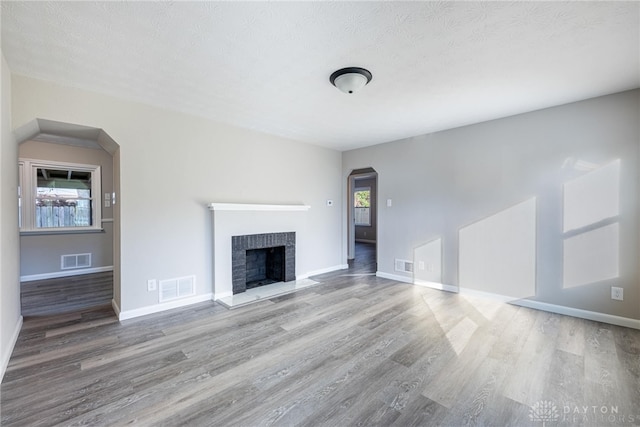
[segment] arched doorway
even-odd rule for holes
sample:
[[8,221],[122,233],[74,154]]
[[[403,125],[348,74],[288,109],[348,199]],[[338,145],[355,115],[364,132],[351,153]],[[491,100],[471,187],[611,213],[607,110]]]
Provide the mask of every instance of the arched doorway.
[[348,177],[347,190],[348,246],[348,260],[350,269],[360,273],[375,273],[377,269],[378,221],[378,173],[371,167],[353,170]]
[[[117,201],[120,190],[120,146],[102,129],[40,119],[36,119],[15,130],[22,181],[26,177],[28,188],[21,189],[21,215],[26,214],[21,220],[21,235],[20,262],[21,289],[26,291],[28,282],[57,281],[77,282],[78,286],[74,289],[69,285],[70,291],[74,293],[66,302],[59,304],[45,292],[34,291],[31,303],[22,295],[22,315],[45,315],[87,307],[98,302],[120,305],[120,207]],[[68,201],[61,194],[84,181],[92,194],[88,199],[90,212],[86,226],[74,230],[65,222],[68,216],[77,215],[78,197],[70,196]],[[83,287],[82,276],[103,273],[109,279],[98,288],[102,295],[92,294],[92,286]],[[49,204],[48,220],[55,216],[54,225],[42,223],[43,205],[40,187],[55,188],[55,195],[46,199]],[[61,301],[66,299],[58,294],[57,298]],[[100,181],[99,185],[94,184],[96,179]],[[38,311],[38,304],[44,308]]]

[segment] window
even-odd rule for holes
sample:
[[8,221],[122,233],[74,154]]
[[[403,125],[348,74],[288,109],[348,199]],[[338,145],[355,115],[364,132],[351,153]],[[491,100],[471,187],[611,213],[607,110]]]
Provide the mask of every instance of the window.
[[370,186],[365,188],[356,188],[354,192],[354,210],[355,226],[371,226],[370,213],[370,194],[371,196]]
[[93,230],[101,228],[100,195],[101,190],[100,181],[100,167],[93,165],[85,165],[25,159],[21,159],[19,163],[20,178],[19,201],[19,221],[21,231],[29,232],[38,231],[72,231]]

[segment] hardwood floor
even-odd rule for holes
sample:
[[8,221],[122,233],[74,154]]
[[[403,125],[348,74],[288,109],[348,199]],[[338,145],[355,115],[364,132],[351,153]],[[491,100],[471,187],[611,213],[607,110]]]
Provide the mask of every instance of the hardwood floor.
[[358,274],[367,274],[365,273],[373,274],[377,272],[376,253],[376,243],[360,242],[355,242],[355,248],[354,259],[349,261],[349,269],[351,273]]
[[23,316],[46,316],[110,304],[113,297],[113,272],[103,272],[67,277],[25,282],[21,283],[21,303]]
[[213,301],[118,323],[110,307],[39,318],[26,318],[1,387],[2,426],[95,425],[123,425],[135,422],[143,425],[238,426],[284,425],[307,426],[451,426],[474,425],[507,426],[628,426],[640,424],[640,331],[399,283],[369,275],[351,275],[345,271],[314,277],[323,285],[229,311]]

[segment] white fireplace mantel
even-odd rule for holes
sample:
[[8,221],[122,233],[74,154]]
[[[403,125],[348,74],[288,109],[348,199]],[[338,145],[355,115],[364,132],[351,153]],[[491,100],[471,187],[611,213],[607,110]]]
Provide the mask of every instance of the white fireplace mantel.
[[311,270],[308,266],[313,253],[309,232],[308,212],[311,206],[299,204],[256,204],[234,203],[209,203],[208,207],[211,213],[212,227],[213,283],[214,299],[218,300],[233,295],[232,276],[232,236],[273,233],[292,232],[296,233],[296,253],[295,274],[296,278],[305,278]]
[[310,205],[294,205],[272,204],[251,204],[229,203],[210,203],[208,206],[211,211],[306,211],[310,209]]

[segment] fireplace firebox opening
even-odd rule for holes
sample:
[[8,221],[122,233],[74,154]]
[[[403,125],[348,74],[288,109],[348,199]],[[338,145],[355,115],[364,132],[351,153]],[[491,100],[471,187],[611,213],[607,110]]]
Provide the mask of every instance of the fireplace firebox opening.
[[284,281],[284,264],[285,246],[258,249],[246,250],[246,289],[251,289],[256,287]]
[[232,236],[232,276],[233,294],[237,294],[256,287],[278,282],[287,282],[296,280],[295,273],[296,232],[282,232],[237,236]]

